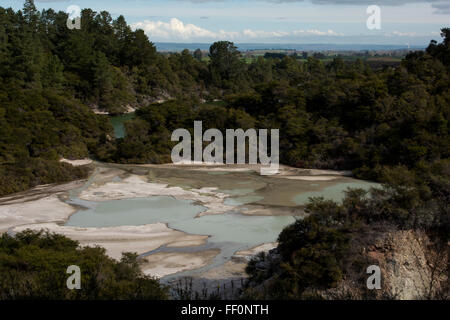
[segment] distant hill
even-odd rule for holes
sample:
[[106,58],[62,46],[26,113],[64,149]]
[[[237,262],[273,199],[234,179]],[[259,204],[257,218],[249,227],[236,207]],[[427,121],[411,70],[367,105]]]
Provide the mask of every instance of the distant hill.
[[[315,51],[325,51],[329,50],[336,51],[354,51],[377,50],[383,51],[386,50],[396,50],[407,49],[407,45],[380,45],[372,44],[374,45],[366,44],[280,44],[258,43],[243,43],[241,44],[236,44],[239,50],[243,51],[254,50],[282,50]],[[198,48],[202,50],[209,50],[211,43],[176,43],[156,42],[155,45],[158,51],[175,52],[181,51],[185,49],[194,50]],[[423,50],[426,48],[422,46],[410,46],[410,49],[415,50]]]

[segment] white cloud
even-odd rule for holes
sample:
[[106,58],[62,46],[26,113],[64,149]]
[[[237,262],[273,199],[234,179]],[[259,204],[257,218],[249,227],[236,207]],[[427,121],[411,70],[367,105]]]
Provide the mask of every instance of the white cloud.
[[193,24],[186,24],[176,18],[171,18],[169,22],[144,20],[144,22],[139,22],[132,24],[132,29],[143,29],[151,39],[176,41],[180,40],[184,41],[193,40],[225,39],[224,38],[233,40],[240,34],[236,32],[229,32],[222,30],[215,32],[202,28]]
[[338,33],[332,30],[322,31],[314,29],[309,29],[311,30],[296,30],[291,33],[296,36],[301,35],[307,35],[326,36],[343,36],[343,34],[342,33]]
[[397,31],[397,30],[390,33],[385,34],[385,36],[390,37],[394,36],[401,37],[420,37],[433,36],[440,35],[440,33],[438,32],[421,33],[413,32],[405,32]]
[[147,20],[143,22],[138,22],[132,25],[133,28],[138,29],[143,29],[150,37],[172,39],[184,40],[188,40],[194,38],[212,38],[217,37],[215,33],[192,24],[185,24],[177,18],[173,18],[168,22],[156,21],[156,22]]
[[394,31],[391,33],[395,36],[406,37],[404,36],[408,37],[412,37],[417,36],[417,33],[415,32],[404,32]]
[[[438,8],[441,5],[448,2],[448,0],[378,0],[374,2],[373,0],[309,0],[311,3],[319,5],[362,5],[362,6],[374,4],[386,6],[398,6],[408,4],[429,3]],[[282,4],[283,3],[288,3],[309,2],[307,0],[265,0],[265,2]],[[188,0],[188,1],[196,3],[219,2],[225,2],[228,0]],[[448,3],[446,7],[448,9]],[[53,1],[49,0],[47,1]],[[247,1],[252,1],[248,0]]]
[[310,30],[278,31],[270,31],[246,29],[240,32],[223,30],[217,31],[213,31],[191,24],[186,24],[176,18],[171,18],[169,22],[144,20],[145,21],[132,24],[132,29],[143,29],[152,41],[186,41],[217,40],[221,39],[241,41],[259,39],[271,39],[294,38],[310,36],[341,36],[343,35],[332,30],[322,31],[314,29]]
[[284,37],[289,35],[289,32],[279,31],[266,31],[256,30],[246,29],[241,33],[245,36],[251,38],[275,38]]

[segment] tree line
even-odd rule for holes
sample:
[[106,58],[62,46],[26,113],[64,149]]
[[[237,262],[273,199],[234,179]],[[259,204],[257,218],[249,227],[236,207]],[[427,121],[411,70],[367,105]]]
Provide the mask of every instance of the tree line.
[[[38,12],[32,0],[27,0],[22,11],[0,8],[0,118],[2,134],[0,138],[0,195],[25,189],[33,185],[77,178],[87,173],[55,162],[59,157],[76,158],[90,156],[103,161],[153,163],[168,162],[171,148],[170,133],[177,128],[191,128],[194,120],[203,120],[208,128],[280,128],[280,154],[282,163],[294,166],[353,170],[357,177],[378,180],[384,168],[401,164],[413,169],[419,163],[448,158],[450,148],[448,134],[449,104],[449,29],[442,29],[443,43],[433,41],[425,52],[411,52],[399,66],[375,70],[360,60],[345,63],[339,56],[328,64],[311,57],[305,62],[300,62],[293,57],[261,57],[248,65],[234,44],[227,41],[216,42],[210,47],[209,60],[205,61],[189,51],[165,55],[159,53],[142,30],[132,30],[122,15],[114,20],[108,12],[97,13],[85,8],[81,14],[81,30],[71,30],[66,27],[67,14],[50,9]],[[139,107],[136,120],[127,123],[127,138],[115,140],[106,117],[94,115],[92,108],[115,114],[124,112],[130,106]],[[165,103],[154,103],[161,100],[170,100]]]
[[[75,159],[89,156],[102,161],[125,163],[161,163],[170,161],[170,133],[177,128],[192,128],[194,120],[202,120],[204,129],[251,128],[280,129],[280,159],[282,163],[299,167],[338,169],[350,169],[360,178],[377,180],[386,183],[384,190],[372,192],[371,197],[361,191],[350,191],[343,205],[315,198],[309,206],[310,217],[289,227],[280,236],[279,259],[265,263],[266,256],[249,263],[248,271],[254,286],[245,291],[248,297],[271,298],[306,298],[312,288],[332,288],[361,263],[354,242],[381,226],[398,230],[425,230],[437,245],[448,242],[449,226],[449,199],[450,39],[450,28],[442,29],[442,42],[432,41],[425,51],[411,52],[399,65],[375,69],[360,60],[345,62],[338,57],[328,64],[310,56],[305,63],[289,56],[261,57],[247,64],[233,43],[222,40],[211,45],[208,59],[188,51],[166,55],[160,54],[142,30],[132,30],[121,15],[114,20],[108,12],[82,11],[80,31],[66,28],[67,14],[50,9],[38,12],[32,0],[26,0],[23,10],[16,11],[0,7],[0,196],[24,190],[36,185],[67,181],[87,177],[89,168],[72,166],[58,161],[62,157]],[[49,298],[165,298],[165,291],[135,270],[136,257],[127,256],[122,262],[109,261],[101,249],[79,249],[76,243],[57,236],[25,233],[15,238],[3,234],[0,244],[2,274],[11,274],[0,282],[0,298],[44,297]],[[55,287],[59,280],[50,276],[61,273],[61,265],[72,260],[92,268],[101,260],[103,270],[92,269],[92,294],[86,291],[75,297]],[[136,118],[126,123],[126,138],[115,139],[107,116],[94,114],[93,108],[116,114],[124,113],[128,106],[137,107]],[[56,270],[48,274],[42,256],[52,257]],[[267,292],[252,290],[264,283],[269,284]],[[256,266],[261,261],[270,267],[262,270]]]

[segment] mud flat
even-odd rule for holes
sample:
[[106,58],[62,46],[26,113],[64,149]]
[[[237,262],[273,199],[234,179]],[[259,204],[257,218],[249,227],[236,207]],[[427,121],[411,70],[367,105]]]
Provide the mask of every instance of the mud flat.
[[62,196],[66,195],[69,191],[74,189],[79,188],[85,184],[86,180],[79,180],[63,184],[59,184],[41,185],[27,191],[17,193],[13,194],[0,198],[0,208],[4,205],[19,204],[44,198],[57,195]]
[[245,270],[248,261],[255,256],[262,252],[268,252],[273,249],[277,247],[278,244],[274,242],[275,243],[266,243],[249,249],[236,252],[232,259],[224,264],[218,267],[211,269],[196,276],[196,278],[206,279],[211,280],[218,280],[235,279],[235,280],[247,277]]
[[36,200],[29,201],[21,203],[15,203],[7,205],[0,205],[0,232],[6,232],[11,228],[17,226],[34,224],[53,221],[56,222],[64,222],[69,218],[71,214],[75,213],[77,209],[61,201],[60,200],[57,195],[53,195]]
[[[267,243],[245,250],[237,252],[229,261],[219,266],[195,275],[191,277],[184,278],[170,281],[171,285],[183,287],[186,283],[192,284],[192,290],[198,293],[207,292],[208,295],[213,293],[220,296],[225,299],[235,299],[239,297],[239,292],[248,277],[245,271],[248,262],[253,257],[261,252],[268,252],[277,246],[277,243],[273,243]],[[209,298],[207,296],[203,298]]]
[[205,266],[211,262],[220,251],[221,250],[216,249],[197,252],[161,252],[150,255],[143,258],[144,263],[142,264],[141,268],[144,273],[158,278],[188,270],[197,269]]
[[[123,252],[135,252],[140,254],[152,251],[163,246],[174,248],[193,247],[205,245],[208,235],[190,235],[184,232],[171,229],[165,223],[158,223],[136,226],[121,226],[101,228],[85,228],[64,226],[73,214],[80,211],[80,207],[64,202],[71,199],[70,193],[77,194],[77,189],[84,188],[86,181],[77,181],[71,183],[59,185],[43,185],[28,191],[11,195],[0,199],[0,233],[9,231],[15,233],[26,230],[45,231],[61,234],[79,242],[81,246],[100,246],[105,248],[107,254],[113,258],[120,259]],[[207,252],[206,256],[199,254],[192,261],[186,260],[187,255],[181,252],[171,255],[169,260],[165,259],[164,263],[170,262],[167,271],[163,265],[158,267],[158,274],[165,275],[182,270],[200,267],[211,260],[211,252]],[[126,177],[126,171],[112,168],[97,167],[97,171],[92,178],[91,184],[100,186],[119,177]],[[173,265],[181,266],[173,269]]]
[[59,160],[61,161],[60,162],[71,164],[73,166],[81,166],[88,165],[93,163],[93,160],[89,159],[72,160],[68,160],[68,159],[63,158]]
[[285,176],[281,178],[283,178],[293,180],[312,181],[331,181],[339,178],[335,176]]
[[299,218],[303,218],[306,214],[303,208],[299,207],[289,207],[273,206],[255,205],[243,205],[240,209],[242,214],[248,216],[293,216]]
[[235,255],[237,257],[242,257],[246,258],[250,257],[250,258],[262,252],[268,252],[278,246],[278,242],[274,242],[270,243],[266,243],[247,250],[238,251]]
[[170,187],[166,184],[148,182],[146,176],[131,175],[122,180],[115,182],[113,181],[105,183],[102,185],[92,186],[81,192],[79,198],[83,200],[100,202],[103,201],[136,198],[147,198],[153,196],[170,196],[177,199],[188,200],[192,200],[202,204],[207,210],[201,213],[201,215],[214,214],[219,214],[224,213],[234,208],[224,204],[224,200],[228,195],[216,191],[216,188],[206,188],[186,190],[180,187]]
[[[29,229],[38,231],[45,230],[64,235],[79,242],[81,246],[100,246],[105,248],[109,256],[116,259],[120,259],[123,252],[135,252],[139,254],[151,251],[165,245],[169,245],[181,247],[187,244],[191,246],[198,246],[203,245],[208,237],[197,235],[189,235],[183,232],[172,230],[162,223],[142,226],[128,226],[101,228],[82,228],[62,226],[55,223],[43,223],[16,227],[11,230],[14,232],[20,232]],[[182,264],[185,257],[181,256],[179,257],[173,256],[171,260]]]
[[[181,187],[186,190],[193,190],[205,188],[215,188],[215,192],[226,194],[225,204],[239,207],[238,210],[245,214],[257,215],[259,211],[264,215],[273,210],[278,216],[281,210],[276,210],[277,207],[304,207],[305,201],[299,202],[296,197],[301,194],[322,195],[327,199],[327,188],[339,185],[351,187],[358,187],[369,188],[371,183],[351,178],[351,171],[340,171],[296,168],[280,165],[279,174],[267,176],[260,176],[261,165],[179,165],[167,164],[162,166],[149,165],[129,166],[128,169],[133,168],[141,170],[148,170],[148,178],[153,182]],[[265,206],[266,210],[243,212],[239,206],[243,204]],[[253,198],[240,204],[229,200],[244,196]],[[334,193],[332,188],[333,199],[337,199]],[[208,214],[215,210],[209,210]]]
[[[181,277],[186,275],[220,284],[232,279],[243,279],[247,261],[258,252],[269,250],[275,246],[273,242],[284,227],[304,216],[304,206],[310,196],[323,196],[339,200],[346,187],[371,186],[371,184],[347,177],[348,172],[302,169],[280,166],[280,174],[273,176],[260,176],[260,166],[228,165],[221,166],[131,165],[103,164],[94,162],[95,171],[87,181],[57,186],[42,186],[29,191],[0,199],[0,232],[10,231],[17,232],[27,229],[39,230],[43,229],[65,235],[70,238],[79,241],[82,246],[103,246],[110,257],[120,259],[122,252],[135,252],[146,257],[147,261],[142,267],[145,273],[159,277]],[[73,162],[74,166],[84,162]]]

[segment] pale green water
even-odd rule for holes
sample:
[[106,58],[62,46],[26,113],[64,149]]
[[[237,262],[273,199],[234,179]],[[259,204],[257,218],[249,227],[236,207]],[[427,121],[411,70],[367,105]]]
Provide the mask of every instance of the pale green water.
[[72,215],[66,224],[67,226],[88,227],[108,227],[130,225],[136,226],[161,222],[163,223],[184,222],[192,220],[198,214],[206,209],[192,203],[194,202],[187,200],[180,200],[166,196],[154,196],[156,197],[117,200],[113,200],[102,202],[80,201],[74,200],[74,202],[89,208],[86,210],[79,210],[76,214]]
[[114,134],[116,139],[123,138],[126,136],[125,127],[124,123],[135,118],[135,114],[133,113],[127,113],[129,114],[125,114],[117,116],[110,117],[110,122],[114,129]]
[[360,182],[341,183],[331,186],[325,188],[321,191],[313,192],[307,192],[296,195],[293,199],[294,202],[299,205],[306,205],[308,202],[310,197],[323,197],[327,200],[332,200],[338,202],[342,201],[345,196],[345,192],[349,188],[354,188],[352,189],[358,188],[366,190],[369,190],[370,188],[379,186],[378,184],[369,182],[360,181]]
[[116,200],[101,202],[75,200],[71,202],[87,207],[87,210],[81,210],[71,216],[66,225],[80,227],[105,227],[152,224],[160,222],[166,223],[172,228],[192,234],[211,235],[210,241],[215,243],[232,242],[239,244],[244,247],[250,247],[275,240],[284,227],[295,221],[294,217],[286,216],[249,216],[233,213],[218,215],[211,215],[195,218],[198,214],[206,209],[187,200],[180,200],[166,196],[157,196],[149,198]]
[[255,195],[247,195],[249,196],[245,196],[233,198],[228,198],[224,200],[224,204],[228,205],[237,206],[253,203],[257,202],[263,199],[263,197]]
[[237,196],[242,195],[246,195],[254,192],[256,190],[249,188],[245,188],[239,189],[241,188],[235,188],[237,189],[229,190],[223,190],[219,189],[219,191],[230,195]]
[[[273,179],[241,173],[234,173],[212,176],[208,173],[190,172],[182,170],[167,171],[163,169],[159,170],[152,168],[147,175],[152,176],[164,177],[172,185],[200,188],[217,186],[219,192],[224,192],[232,196],[224,200],[225,204],[237,206],[234,211],[219,215],[210,215],[194,218],[206,209],[192,201],[176,199],[172,197],[163,196],[95,202],[79,200],[78,193],[71,193],[71,199],[68,203],[79,205],[88,209],[80,210],[71,216],[66,225],[80,227],[104,227],[151,224],[156,223],[167,223],[169,227],[191,234],[206,235],[210,236],[205,246],[198,247],[176,248],[161,247],[155,251],[177,250],[184,251],[220,248],[220,253],[207,267],[171,276],[187,275],[217,266],[229,261],[237,251],[249,249],[262,244],[276,241],[281,231],[296,220],[293,216],[247,216],[239,213],[240,206],[264,202],[273,203],[278,206],[292,206],[292,203],[302,206],[308,202],[308,198],[322,196],[328,199],[339,201],[343,199],[345,190],[350,187],[367,189],[378,186],[377,184],[345,178],[335,182],[321,182],[287,181],[280,179]],[[212,180],[204,177],[214,177]],[[116,177],[111,180],[120,179]]]
[[[194,205],[192,201],[180,200],[165,196],[159,196],[150,198],[115,200],[102,202],[95,202],[72,199],[71,203],[81,205],[89,209],[81,210],[71,216],[66,225],[78,227],[106,227],[130,225],[141,225],[161,222],[167,223],[170,228],[183,231],[190,234],[209,235],[208,248],[220,248],[220,253],[207,268],[211,268],[227,262],[238,251],[248,249],[266,243],[276,241],[279,234],[284,228],[296,220],[290,216],[247,216],[236,213],[228,213],[220,215],[211,215],[195,218],[197,214],[205,210],[202,206]],[[180,250],[190,250],[189,247]]]

